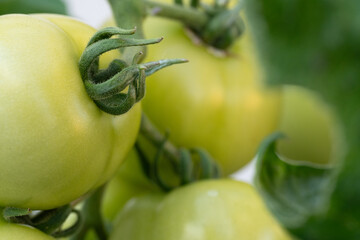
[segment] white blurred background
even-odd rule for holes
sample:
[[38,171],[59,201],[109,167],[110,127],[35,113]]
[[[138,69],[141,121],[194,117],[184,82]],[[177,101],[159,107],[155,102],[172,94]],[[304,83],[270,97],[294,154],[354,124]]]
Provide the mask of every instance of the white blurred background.
[[[110,18],[111,14],[111,8],[106,0],[64,0],[67,5],[68,9],[68,13],[72,16],[77,18],[98,29],[106,20]],[[233,175],[234,178],[251,183],[254,173],[254,161],[253,161]]]
[[92,26],[96,28],[100,27],[104,22],[107,19],[111,16],[111,9],[107,1],[105,0],[64,0],[64,1],[67,5],[69,14],[73,16],[82,20]]

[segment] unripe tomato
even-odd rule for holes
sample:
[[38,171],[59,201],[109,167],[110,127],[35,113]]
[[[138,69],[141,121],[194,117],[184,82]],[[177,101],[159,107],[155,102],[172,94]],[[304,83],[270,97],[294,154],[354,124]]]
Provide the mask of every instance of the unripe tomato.
[[148,61],[163,58],[183,57],[189,59],[189,63],[166,69],[147,80],[147,91],[143,103],[143,110],[158,128],[162,131],[169,130],[171,139],[176,145],[186,147],[201,147],[206,149],[220,165],[224,174],[226,175],[234,172],[247,163],[254,157],[259,144],[263,138],[276,130],[279,114],[279,107],[281,98],[277,91],[271,91],[264,88],[261,82],[261,69],[255,58],[249,35],[244,35],[229,52],[233,54],[225,57],[216,56],[205,47],[196,45],[185,32],[183,26],[179,23],[153,17],[147,20],[144,28],[147,37],[164,36],[162,43],[148,49]]
[[[120,116],[112,116],[101,111],[86,93],[78,68],[79,57],[90,38],[96,30],[72,18],[54,15],[39,15],[35,16],[19,15],[5,15],[0,17],[0,62],[1,77],[0,86],[0,183],[0,206],[8,206],[37,209],[49,209],[64,205],[100,185],[112,176],[134,143],[140,123],[140,106],[136,105],[130,112]],[[108,58],[103,60],[102,67],[112,60]]]
[[[177,146],[194,147],[204,147],[219,162],[225,175],[235,171],[252,159],[262,139],[276,130],[281,131],[288,137],[286,141],[280,141],[279,150],[284,156],[297,160],[310,161],[318,163],[327,163],[338,154],[340,149],[339,136],[334,117],[330,110],[321,100],[308,90],[293,86],[285,86],[280,90],[270,90],[263,87],[260,67],[255,58],[255,53],[250,43],[250,36],[246,34],[229,50],[234,56],[221,57],[216,56],[205,47],[196,45],[189,37],[179,23],[157,18],[149,17],[144,26],[145,32],[148,37],[165,36],[163,42],[157,46],[152,46],[148,50],[148,60],[183,56],[189,59],[189,63],[166,69],[149,78],[147,82],[147,93],[143,103],[144,111],[161,131],[169,130],[171,139]],[[114,25],[113,22],[106,25]]]
[[222,179],[224,180],[212,180],[197,182],[177,189],[167,194],[150,194],[130,200],[117,217],[109,240],[118,240],[122,239],[133,240],[182,240],[186,239],[197,240],[235,240],[244,239],[248,240],[271,239],[278,240],[291,239],[289,235],[284,231],[268,212],[265,207],[259,196],[251,186],[245,183],[232,180]]
[[138,154],[135,149],[132,149],[126,158],[124,162],[120,167],[115,177],[107,184],[105,193],[103,199],[101,208],[104,218],[108,221],[114,220],[116,214],[123,208],[127,201],[136,196],[142,195],[151,192],[155,192],[160,190],[146,178],[142,169]]
[[[3,240],[55,240],[51,236],[47,235],[40,231],[31,227],[24,225],[9,223],[5,222],[1,215],[0,217],[0,239]],[[2,210],[0,211],[2,215]]]

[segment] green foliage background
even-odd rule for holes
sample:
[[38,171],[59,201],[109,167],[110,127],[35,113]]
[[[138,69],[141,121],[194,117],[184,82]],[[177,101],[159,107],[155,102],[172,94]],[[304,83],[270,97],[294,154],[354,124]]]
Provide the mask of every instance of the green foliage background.
[[66,7],[63,1],[59,0],[0,0],[0,15],[12,13],[22,13],[26,14],[33,13],[51,13],[66,14]]
[[[266,70],[267,82],[272,85],[281,84],[294,84],[303,86],[316,91],[333,107],[343,127],[347,149],[345,153],[343,165],[334,170],[333,178],[326,187],[322,186],[319,193],[311,197],[321,199],[328,191],[332,191],[331,197],[326,197],[322,202],[322,207],[315,210],[308,216],[306,221],[290,230],[304,239],[360,239],[360,174],[360,13],[360,1],[354,0],[272,0],[248,0],[247,5],[251,25],[253,29],[260,55]],[[269,195],[271,187],[263,187],[268,188],[267,203],[277,200]],[[273,210],[278,217],[285,214],[281,209]],[[305,202],[310,200],[304,199],[291,199],[297,202]],[[303,191],[303,186],[298,186],[298,191]],[[320,177],[313,173],[316,178]],[[258,175],[264,174],[260,171]]]

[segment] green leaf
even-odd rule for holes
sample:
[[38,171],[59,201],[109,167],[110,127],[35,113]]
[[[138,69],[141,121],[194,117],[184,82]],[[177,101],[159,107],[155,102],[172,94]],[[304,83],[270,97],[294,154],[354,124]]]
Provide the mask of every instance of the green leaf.
[[290,163],[280,157],[275,151],[275,141],[283,136],[279,133],[274,133],[264,140],[259,149],[257,160],[255,182],[256,186],[265,199],[268,206],[277,215],[280,220],[288,228],[294,228],[304,223],[310,215],[317,211],[321,210],[325,206],[324,201],[325,191],[331,191],[331,179],[333,175],[330,167],[312,165],[308,163],[296,162]]
[[283,136],[279,133],[275,133],[264,140],[260,147],[257,158],[256,168],[255,185],[265,200],[266,205],[282,224],[290,231],[302,239],[359,239],[360,235],[360,226],[358,220],[353,216],[340,215],[333,210],[328,202],[333,193],[335,181],[337,176],[335,169],[328,166],[322,166],[304,162],[294,162],[284,159],[276,153],[276,140]]
[[66,7],[63,1],[61,0],[0,0],[0,15],[14,13],[22,13],[26,14],[35,13],[49,13],[66,14]]
[[[247,2],[248,15],[258,48],[261,60],[265,68],[267,81],[272,85],[287,84],[294,84],[303,86],[316,91],[333,109],[339,120],[344,136],[344,155],[339,160],[340,164],[334,171],[333,190],[329,197],[326,187],[318,192],[324,200],[319,201],[326,206],[304,205],[310,215],[292,231],[305,239],[360,239],[360,186],[359,182],[360,170],[360,51],[360,1],[354,0],[344,0],[340,1],[330,0],[252,0]],[[282,211],[281,215],[288,215],[292,218],[299,218],[285,208],[274,213],[285,226],[285,221],[278,213]],[[297,191],[306,192],[306,182]],[[276,176],[268,176],[272,182]],[[259,179],[264,185],[264,177]],[[273,156],[266,153],[265,158]],[[309,170],[301,170],[304,174]],[[289,171],[288,175],[295,175]],[[279,195],[282,190],[277,189]],[[286,191],[280,195],[287,195]],[[270,190],[266,190],[268,196]],[[308,181],[304,179],[300,181]]]

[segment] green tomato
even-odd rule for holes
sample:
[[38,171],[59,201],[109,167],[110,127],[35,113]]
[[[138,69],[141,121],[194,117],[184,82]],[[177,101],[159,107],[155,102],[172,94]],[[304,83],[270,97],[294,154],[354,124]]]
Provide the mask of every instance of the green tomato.
[[254,157],[259,144],[263,138],[276,130],[279,114],[279,107],[281,98],[279,92],[266,89],[262,86],[260,67],[256,60],[249,35],[244,35],[230,51],[234,55],[222,57],[216,56],[205,47],[196,45],[187,35],[180,23],[156,18],[149,18],[145,23],[144,29],[147,37],[164,36],[162,43],[148,49],[148,61],[163,58],[185,57],[190,62],[160,72],[147,80],[147,92],[142,105],[144,111],[155,125],[162,131],[170,130],[170,140],[178,146],[189,147],[201,147],[207,150],[220,165],[225,175],[231,174],[247,163]]
[[300,161],[306,161],[320,164],[333,163],[339,156],[344,148],[341,131],[335,116],[330,107],[314,92],[298,86],[284,86],[281,117],[279,124],[279,131],[285,133],[285,139],[281,139],[278,144],[277,149],[281,155],[289,159]]
[[5,222],[1,215],[0,217],[0,239],[3,240],[55,240],[51,236],[47,235],[40,231],[29,226],[17,224],[9,223]]
[[124,162],[120,167],[115,177],[107,184],[105,192],[102,203],[102,213],[104,217],[107,221],[113,221],[117,213],[123,208],[127,201],[134,197],[151,192],[159,191],[159,189],[147,179],[142,169],[138,154],[134,148],[129,154]]
[[253,158],[260,143],[266,136],[275,131],[281,131],[287,136],[287,140],[281,140],[278,148],[280,153],[290,159],[320,163],[328,163],[338,158],[344,148],[339,128],[334,115],[329,107],[314,93],[306,89],[294,86],[283,86],[281,90],[263,89],[262,84],[261,70],[254,56],[250,36],[245,34],[230,51],[236,56],[220,57],[216,56],[203,46],[198,46],[192,42],[179,23],[161,19],[153,18],[147,21],[144,27],[147,36],[152,37],[161,35],[165,37],[162,43],[156,46],[152,46],[148,51],[148,60],[183,56],[188,59],[190,63],[167,69],[149,78],[147,82],[147,94],[143,101],[143,110],[160,130],[170,132],[170,140],[179,146],[190,147],[203,147],[218,161],[225,175],[229,174],[237,170]]
[[[89,97],[86,92],[78,68],[78,62],[81,54],[91,36],[95,33],[95,29],[72,18],[55,15],[5,15],[0,17],[0,31],[2,35],[0,42],[1,76],[0,103],[0,183],[0,206],[8,206],[37,209],[49,209],[64,205],[102,184],[114,174],[135,141],[139,126],[141,112],[140,105],[136,105],[130,112],[120,116],[112,116],[101,111]],[[113,58],[105,56],[102,63],[104,67]]]
[[285,232],[268,212],[259,196],[255,191],[253,187],[245,183],[227,179],[221,180],[211,180],[198,182],[180,188],[173,191],[168,194],[158,194],[154,193],[150,194],[130,200],[116,218],[110,240],[118,240],[122,239],[133,240],[183,240],[187,239],[196,240],[234,240],[245,239],[249,240],[268,239],[274,239],[278,240],[291,239],[289,235]]

